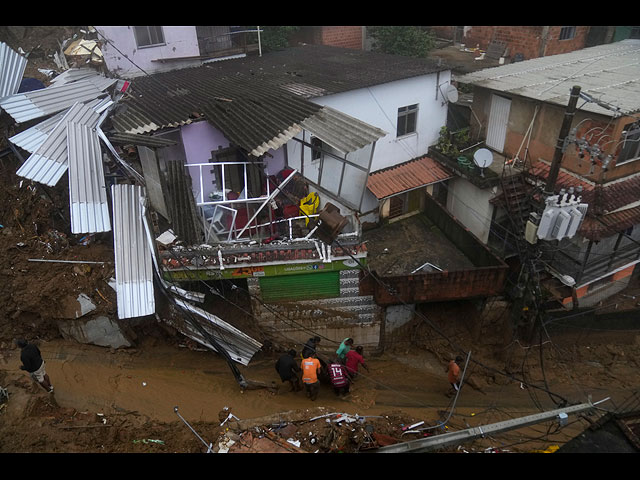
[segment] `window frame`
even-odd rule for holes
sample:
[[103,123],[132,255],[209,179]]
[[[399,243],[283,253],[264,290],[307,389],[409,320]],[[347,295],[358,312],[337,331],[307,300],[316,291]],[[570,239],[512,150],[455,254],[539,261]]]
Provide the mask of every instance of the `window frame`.
[[[640,159],[640,121],[630,122],[623,128],[621,136],[621,144],[620,151],[616,158],[616,166],[622,165],[636,160]],[[625,147],[628,137],[631,144],[628,152],[624,152]],[[621,159],[623,152],[626,154],[630,152],[634,153]]]
[[310,139],[309,143],[311,146],[311,161],[314,162],[321,160],[324,156],[323,148],[325,143],[319,138],[313,135]]
[[574,39],[576,36],[576,26],[561,26],[558,38],[561,41]]
[[[419,108],[419,103],[404,106],[397,109],[396,138],[400,138],[415,134],[417,133],[417,124]],[[407,126],[408,124],[407,120],[409,117],[413,117],[413,129],[409,131]]]
[[[163,28],[162,26],[132,26],[137,49],[151,48],[166,45],[166,41]],[[161,36],[159,43],[153,43],[142,45],[140,44],[139,31],[138,29],[142,29],[143,28],[147,28],[146,32],[148,36],[150,41],[152,41],[152,33],[150,29],[153,28],[158,29],[155,33]]]

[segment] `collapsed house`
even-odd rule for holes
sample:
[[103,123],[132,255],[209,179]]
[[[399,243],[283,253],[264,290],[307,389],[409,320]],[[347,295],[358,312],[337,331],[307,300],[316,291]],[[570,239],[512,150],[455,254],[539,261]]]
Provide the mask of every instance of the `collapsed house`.
[[[55,185],[68,175],[72,233],[113,232],[119,319],[155,315],[157,293],[162,291],[188,320],[172,323],[180,332],[225,356],[231,362],[247,365],[262,344],[204,308],[204,296],[189,286],[228,282],[248,292],[255,321],[288,344],[303,344],[311,331],[337,341],[350,336],[369,349],[379,347],[388,305],[484,297],[500,292],[506,266],[430,197],[437,185],[451,176],[423,155],[446,120],[446,100],[441,91],[449,82],[446,67],[426,61],[306,45],[284,53],[206,63],[128,79],[111,78],[88,68],[68,69],[44,89],[26,93],[9,93],[0,100],[0,107],[25,129],[8,140],[22,162],[17,175],[45,185]],[[395,278],[400,297],[369,282],[378,275],[368,269],[368,245],[363,226],[397,222],[418,215],[429,219],[431,232],[438,230],[469,260],[447,265],[448,252],[437,260],[418,258]],[[366,107],[355,101],[366,94]],[[443,266],[425,270],[426,264]]]

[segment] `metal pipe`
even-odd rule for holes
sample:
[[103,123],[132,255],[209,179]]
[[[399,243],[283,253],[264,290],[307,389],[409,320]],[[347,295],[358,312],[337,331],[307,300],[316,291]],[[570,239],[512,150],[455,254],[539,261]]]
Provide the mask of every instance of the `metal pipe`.
[[57,263],[61,263],[82,264],[99,264],[112,263],[110,262],[88,261],[83,261],[61,260],[57,260],[37,259],[28,259],[28,261],[33,262],[38,262]]
[[212,443],[207,444],[202,438],[180,414],[178,411],[178,407],[176,406],[175,405],[174,410],[176,414],[183,422],[194,434],[207,448],[207,453],[211,453],[212,451]]

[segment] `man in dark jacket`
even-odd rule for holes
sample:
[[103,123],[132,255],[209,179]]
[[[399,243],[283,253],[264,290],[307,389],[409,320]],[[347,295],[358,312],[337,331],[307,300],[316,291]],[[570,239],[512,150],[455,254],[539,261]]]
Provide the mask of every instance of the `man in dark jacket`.
[[279,358],[275,366],[276,370],[280,376],[282,382],[289,382],[291,386],[291,391],[299,391],[303,388],[300,383],[299,373],[301,370],[296,359],[296,351],[292,349]]
[[22,364],[19,368],[28,372],[32,378],[36,381],[46,390],[50,393],[53,393],[53,386],[51,385],[49,377],[45,370],[45,363],[37,346],[29,343],[23,339],[18,339],[14,341],[18,347],[21,348],[21,358]]

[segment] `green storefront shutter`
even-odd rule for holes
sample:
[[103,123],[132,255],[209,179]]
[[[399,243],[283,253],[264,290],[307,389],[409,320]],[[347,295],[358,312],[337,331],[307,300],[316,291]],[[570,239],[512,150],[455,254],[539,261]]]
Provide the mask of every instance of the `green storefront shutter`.
[[270,302],[338,297],[340,296],[340,275],[339,271],[331,271],[329,272],[289,275],[260,278],[260,285],[263,301]]

